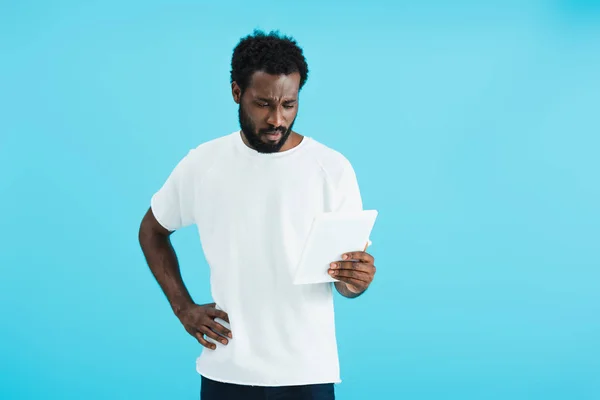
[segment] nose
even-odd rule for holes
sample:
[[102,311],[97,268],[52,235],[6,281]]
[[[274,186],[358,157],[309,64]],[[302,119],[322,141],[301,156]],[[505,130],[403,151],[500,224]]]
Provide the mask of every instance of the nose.
[[279,127],[284,125],[284,121],[283,110],[279,107],[275,107],[269,114],[267,121],[268,124],[274,127]]

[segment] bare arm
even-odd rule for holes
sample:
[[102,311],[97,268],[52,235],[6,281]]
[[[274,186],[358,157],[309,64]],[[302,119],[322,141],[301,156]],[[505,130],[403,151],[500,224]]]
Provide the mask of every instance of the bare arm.
[[171,232],[162,227],[156,219],[151,209],[149,208],[142,220],[139,232],[139,241],[146,260],[151,271],[168,300],[171,307],[177,316],[186,308],[195,305],[188,291],[183,282],[180,271],[178,260],[170,240]]
[[226,337],[233,337],[230,330],[214,320],[217,317],[229,323],[228,315],[224,311],[216,309],[216,303],[200,305],[195,304],[183,282],[181,275],[178,261],[170,240],[171,231],[166,230],[156,219],[150,207],[146,213],[141,223],[139,234],[139,241],[143,252],[151,271],[168,300],[173,311],[188,333],[197,339],[200,344],[209,349],[216,349],[215,344],[208,342],[205,336],[217,340],[225,345],[229,342]]

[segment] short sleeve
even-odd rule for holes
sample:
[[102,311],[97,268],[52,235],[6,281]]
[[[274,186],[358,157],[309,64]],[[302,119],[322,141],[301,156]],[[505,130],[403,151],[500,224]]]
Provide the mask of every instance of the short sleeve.
[[[346,160],[345,166],[341,175],[341,176],[337,191],[337,205],[334,211],[342,212],[345,211],[359,211],[363,210],[363,204],[358,182],[355,172],[350,162]],[[369,238],[368,242],[368,246],[372,246],[372,242]]]
[[195,222],[194,217],[195,192],[193,174],[192,161],[193,149],[178,163],[168,177],[166,181],[158,191],[151,197],[151,208],[154,215],[158,222],[167,230],[172,231],[191,225]]
[[339,212],[344,211],[359,211],[363,209],[362,199],[356,175],[352,166],[348,160],[345,160],[344,165],[336,191],[336,206],[334,210]]

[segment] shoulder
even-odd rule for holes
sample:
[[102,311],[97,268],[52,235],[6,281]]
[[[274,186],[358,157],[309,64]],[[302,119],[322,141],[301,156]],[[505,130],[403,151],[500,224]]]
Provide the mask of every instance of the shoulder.
[[171,174],[174,178],[187,183],[195,182],[215,165],[216,161],[222,158],[223,152],[229,150],[232,140],[232,133],[206,141],[188,150],[179,156],[179,160]]
[[230,150],[232,146],[232,134],[228,134],[204,142],[193,148],[189,149],[180,162],[185,169],[191,172],[201,172],[209,168],[221,157],[223,152]]
[[228,134],[204,142],[189,150],[187,157],[195,161],[199,161],[202,159],[211,158],[216,158],[221,152],[229,150],[232,146],[233,134]]
[[311,138],[310,154],[320,167],[328,178],[334,181],[338,181],[342,176],[348,173],[354,174],[354,171],[351,162],[346,156],[339,151],[316,140]]

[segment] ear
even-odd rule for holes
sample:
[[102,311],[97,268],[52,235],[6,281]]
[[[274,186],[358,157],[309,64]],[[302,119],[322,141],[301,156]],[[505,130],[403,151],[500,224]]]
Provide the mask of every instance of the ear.
[[235,103],[240,104],[242,95],[242,93],[241,89],[237,83],[237,82],[233,81],[231,85],[232,87],[232,95],[235,102]]

